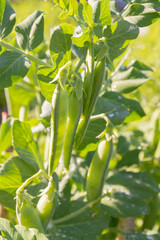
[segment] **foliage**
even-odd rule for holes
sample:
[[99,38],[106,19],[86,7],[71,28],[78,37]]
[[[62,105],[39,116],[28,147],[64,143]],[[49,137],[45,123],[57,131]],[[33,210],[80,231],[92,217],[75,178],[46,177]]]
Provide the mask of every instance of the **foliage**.
[[[0,92],[4,90],[9,114],[12,115],[0,127],[0,202],[7,210],[9,214],[8,219],[0,218],[0,235],[5,239],[64,239],[73,240],[116,239],[121,233],[128,240],[134,239],[143,240],[151,239],[155,240],[160,238],[158,225],[159,217],[159,186],[160,134],[160,112],[157,106],[157,98],[150,101],[150,89],[156,76],[152,68],[153,64],[148,59],[143,62],[142,58],[138,58],[134,40],[139,36],[138,41],[141,41],[140,31],[153,23],[159,19],[159,14],[156,9],[160,6],[159,0],[126,1],[126,7],[120,12],[115,1],[101,0],[53,0],[49,0],[44,3],[40,2],[39,10],[35,5],[33,12],[16,23],[16,14],[12,2],[0,0]],[[19,209],[25,208],[24,201],[28,208],[36,210],[37,203],[42,196],[48,194],[44,201],[53,202],[52,214],[45,219],[45,224],[49,222],[42,232],[34,228],[27,228],[17,221],[16,216],[23,218],[21,209],[16,212],[19,197]],[[135,217],[135,228],[127,232],[119,226],[118,222],[122,219]],[[53,23],[45,14],[51,7],[59,13],[59,20],[56,16]],[[104,139],[107,143],[113,141],[114,151],[102,149],[100,144]],[[53,177],[54,185],[51,191],[47,192],[49,180]],[[86,195],[96,188],[97,192],[87,199]],[[97,184],[93,189],[89,189],[88,178],[91,184]],[[152,96],[158,90],[153,85]],[[96,173],[89,174],[92,168]],[[68,100],[70,96],[74,96],[73,100]],[[67,164],[64,156],[67,152]],[[147,58],[152,55],[147,51]],[[155,109],[150,111],[153,103]],[[43,25],[47,19],[47,26]]]

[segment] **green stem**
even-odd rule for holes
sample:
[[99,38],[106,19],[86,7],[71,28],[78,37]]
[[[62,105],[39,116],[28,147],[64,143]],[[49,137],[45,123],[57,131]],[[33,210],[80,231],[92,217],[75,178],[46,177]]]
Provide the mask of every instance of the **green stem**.
[[90,101],[92,93],[93,84],[94,80],[94,51],[93,36],[91,36],[91,40],[89,50],[89,59],[90,57],[89,61],[90,63],[88,67],[89,67],[89,75],[90,73],[89,82],[87,79],[87,81],[89,84],[90,85],[86,87],[88,88],[87,91],[88,89],[87,93],[87,97],[86,102],[84,108],[84,115],[87,115],[88,113],[88,109],[90,105]]
[[19,49],[15,47],[10,44],[9,44],[4,41],[0,40],[0,45],[1,45],[6,48],[10,50],[21,54],[25,56],[32,61],[40,65],[44,65],[43,66],[48,68],[52,68],[53,66],[47,63],[36,57],[31,55],[32,54],[26,53],[26,52]]
[[109,122],[109,120],[107,116],[103,113],[101,114],[99,114],[91,116],[90,119],[91,120],[104,119],[106,122],[107,125]]
[[25,119],[26,111],[27,107],[22,105],[19,110],[19,120],[21,121],[25,121]]
[[109,194],[111,194],[109,193],[111,192],[107,193],[101,196],[95,200],[85,205],[85,206],[74,212],[73,212],[70,214],[66,216],[53,221],[54,226],[56,224],[57,224],[67,221],[83,213],[90,208],[91,208],[98,202],[103,198],[107,196]]
[[86,57],[84,54],[79,61],[75,69],[75,72],[79,72],[78,71],[83,63],[84,63],[84,61]]
[[79,70],[81,66],[84,62],[85,58],[84,54],[79,61],[77,65],[74,70],[75,71],[70,71],[70,73],[68,75],[68,79],[69,79],[74,76],[78,77],[79,78],[80,78],[78,74],[77,73]]
[[12,116],[12,108],[9,94],[8,88],[5,88],[4,91],[7,105],[8,114],[11,116]]
[[48,179],[49,179],[49,176],[44,172],[46,171],[40,170],[35,174],[33,175],[29,178],[23,183],[22,184],[17,190],[16,193],[17,194],[23,191],[24,188],[28,185],[35,179],[36,179],[41,176],[43,175],[44,176]]

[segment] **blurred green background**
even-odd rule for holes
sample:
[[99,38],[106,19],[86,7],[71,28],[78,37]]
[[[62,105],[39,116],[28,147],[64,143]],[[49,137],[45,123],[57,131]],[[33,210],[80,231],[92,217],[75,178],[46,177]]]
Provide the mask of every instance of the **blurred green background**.
[[[131,52],[129,56],[128,61],[136,59],[141,61],[150,66],[154,70],[151,74],[152,80],[149,81],[138,89],[139,90],[134,92],[133,97],[137,97],[140,98],[140,101],[146,112],[149,113],[151,108],[153,110],[160,107],[160,50],[160,46],[159,42],[160,36],[160,21],[155,22],[152,26],[141,29],[140,36],[136,40],[132,41],[130,46],[131,48]],[[50,34],[50,30],[64,20],[58,20],[58,16],[60,13],[60,9],[54,6],[50,1],[46,0],[12,0],[11,3],[16,12],[17,18],[17,23],[19,23],[25,19],[26,17],[37,9],[45,12],[45,41],[49,41]],[[67,19],[67,22],[72,21],[71,19]]]
[[[148,117],[150,118],[155,109],[160,108],[160,48],[159,42],[160,36],[160,21],[155,22],[152,26],[141,29],[141,32],[139,36],[136,40],[132,41],[130,45],[131,51],[127,60],[126,59],[126,63],[131,61],[135,59],[139,60],[150,66],[154,70],[151,74],[151,78],[154,78],[143,85],[139,89],[128,95],[127,97],[138,98]],[[71,19],[63,20],[59,20],[58,15],[60,14],[61,10],[53,5],[50,0],[11,0],[10,2],[16,13],[16,22],[17,24],[24,20],[26,17],[37,9],[46,13],[44,14],[45,20],[45,41],[49,43],[50,33],[51,29],[57,25],[61,22],[67,21],[68,22],[72,21]],[[3,93],[1,90],[0,95],[0,108],[5,104]],[[9,37],[9,41],[14,41],[16,37],[14,31]]]

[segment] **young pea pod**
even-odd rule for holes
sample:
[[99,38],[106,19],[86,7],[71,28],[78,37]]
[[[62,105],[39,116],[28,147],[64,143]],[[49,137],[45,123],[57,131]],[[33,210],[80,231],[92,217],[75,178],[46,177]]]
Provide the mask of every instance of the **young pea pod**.
[[92,91],[89,104],[87,108],[85,108],[84,112],[81,118],[76,135],[75,142],[75,148],[78,148],[80,144],[81,143],[87,129],[89,122],[91,116],[95,105],[104,80],[105,79],[106,71],[105,66],[106,60],[105,56],[99,63],[98,61],[96,68],[95,66],[94,75],[94,79],[92,89]]
[[67,99],[68,101],[67,92],[65,85],[63,88],[59,83],[53,94],[52,103],[51,123],[51,140],[50,144],[49,161],[49,176],[52,176],[52,174],[58,165],[62,152],[67,123]]
[[64,142],[62,158],[63,158],[65,168],[69,170],[69,166],[71,155],[72,150],[75,136],[78,124],[82,112],[83,102],[82,104],[82,99],[78,99],[75,91],[74,90],[69,94],[68,99],[68,105],[67,122],[67,126],[65,138]]
[[99,144],[97,149],[94,154],[92,161],[89,168],[86,185],[87,194],[87,198],[89,202],[95,200],[99,197],[101,196],[102,191],[105,177],[109,164],[112,155],[113,149],[113,143],[111,138],[108,142],[108,140],[102,140]]
[[33,205],[29,196],[25,191],[21,192],[20,191],[17,193],[16,202],[16,214],[19,224],[24,226],[27,228],[37,228],[40,232],[44,233],[44,230],[39,216],[36,209]]
[[37,204],[36,209],[41,220],[43,226],[46,227],[49,221],[53,215],[55,208],[55,184],[52,177],[50,177],[48,185],[43,191],[40,196],[40,198]]

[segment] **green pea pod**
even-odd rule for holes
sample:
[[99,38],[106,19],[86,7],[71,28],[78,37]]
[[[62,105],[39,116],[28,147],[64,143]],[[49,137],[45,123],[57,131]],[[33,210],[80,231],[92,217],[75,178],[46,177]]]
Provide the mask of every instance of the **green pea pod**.
[[113,143],[111,138],[108,142],[108,140],[102,140],[99,144],[97,150],[96,150],[89,168],[86,185],[87,194],[87,198],[89,202],[95,200],[99,197],[101,196],[103,186],[105,177],[109,164],[112,155],[113,149]]
[[64,141],[65,134],[67,123],[67,98],[68,100],[67,91],[65,87],[66,86],[62,87],[59,83],[53,94],[52,103],[51,123],[51,140],[50,144],[49,161],[49,175],[52,176],[52,174],[58,165],[62,152]]
[[72,150],[75,136],[78,124],[82,112],[83,102],[82,104],[82,99],[79,100],[77,97],[76,93],[74,90],[69,94],[68,99],[68,105],[67,122],[67,126],[65,138],[64,142],[62,158],[63,158],[65,168],[69,170],[69,166],[71,155]]
[[43,191],[40,196],[40,198],[37,204],[36,209],[39,215],[43,226],[46,227],[49,221],[53,215],[55,208],[55,184],[52,177],[51,176],[48,185]]
[[76,134],[75,143],[75,148],[78,148],[80,144],[81,143],[87,129],[89,122],[91,116],[95,105],[104,80],[105,78],[106,71],[105,67],[106,59],[105,56],[99,63],[98,61],[96,68],[95,66],[94,74],[94,78],[90,100],[88,107],[89,108],[85,108],[85,110],[81,118],[80,125],[79,123],[78,129]]
[[24,191],[22,192],[18,192],[16,199],[16,214],[19,224],[24,226],[27,228],[37,228],[40,232],[44,233],[44,230],[39,216],[36,209],[33,205],[33,204],[30,199],[29,195]]

